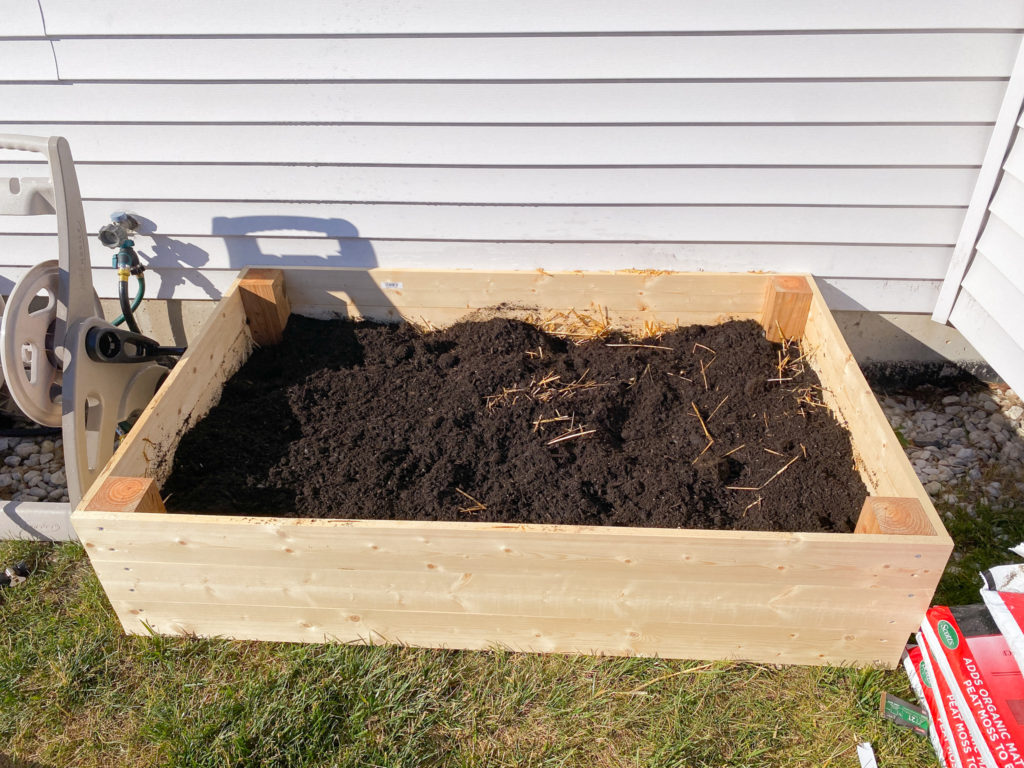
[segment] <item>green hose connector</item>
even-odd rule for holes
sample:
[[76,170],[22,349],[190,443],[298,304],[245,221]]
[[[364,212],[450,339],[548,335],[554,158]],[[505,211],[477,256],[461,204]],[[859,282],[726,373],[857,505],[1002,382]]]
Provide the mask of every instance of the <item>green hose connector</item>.
[[[138,289],[132,304],[131,309],[133,313],[139,308],[144,297],[145,291],[145,281],[143,275],[137,275],[136,278],[138,285]],[[117,317],[112,323],[115,327],[125,322],[125,318],[123,314]]]

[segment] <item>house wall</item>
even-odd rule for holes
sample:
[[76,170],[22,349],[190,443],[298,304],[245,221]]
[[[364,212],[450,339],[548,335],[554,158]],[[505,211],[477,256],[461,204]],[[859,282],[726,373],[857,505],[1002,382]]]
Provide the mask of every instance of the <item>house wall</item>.
[[[827,2],[543,2],[535,0],[498,5],[457,0],[331,3],[295,0],[286,6],[262,1],[123,5],[109,1],[5,0],[0,32],[0,132],[67,136],[75,157],[90,230],[97,230],[114,210],[128,208],[144,219],[138,250],[150,267],[148,296],[185,300],[218,298],[238,268],[250,264],[587,269],[623,268],[809,271],[821,278],[832,309],[908,313],[932,311],[1024,30],[1024,6],[1014,0],[831,3]],[[0,294],[28,267],[56,254],[52,217],[0,217]],[[41,176],[46,170],[19,153],[0,153],[0,176]],[[114,296],[109,251],[91,242],[99,295]]]
[[952,309],[950,321],[970,339],[1006,380],[1019,392],[1024,392],[1024,141],[1018,128],[988,208],[988,215],[976,244],[976,251],[963,279],[960,292]]

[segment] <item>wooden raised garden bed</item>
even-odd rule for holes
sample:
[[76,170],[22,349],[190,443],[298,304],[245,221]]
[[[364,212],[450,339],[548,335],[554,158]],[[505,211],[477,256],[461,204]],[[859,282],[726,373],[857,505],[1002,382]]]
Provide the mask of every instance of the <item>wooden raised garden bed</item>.
[[[649,655],[807,664],[896,664],[908,634],[919,625],[953,546],[810,277],[755,274],[493,272],[308,268],[273,270],[249,268],[223,300],[73,515],[73,524],[126,631],[285,641],[395,642],[432,647]],[[473,311],[500,306],[565,311],[599,305],[617,325],[639,329],[644,323],[713,324],[732,319],[758,319],[772,336],[798,337],[824,388],[826,402],[850,431],[858,468],[869,491],[855,533],[797,533],[405,521],[346,520],[344,508],[331,520],[276,517],[272,507],[261,518],[165,513],[159,493],[181,436],[218,401],[224,383],[245,362],[254,346],[278,342],[290,312],[312,316],[345,315],[446,325]]]

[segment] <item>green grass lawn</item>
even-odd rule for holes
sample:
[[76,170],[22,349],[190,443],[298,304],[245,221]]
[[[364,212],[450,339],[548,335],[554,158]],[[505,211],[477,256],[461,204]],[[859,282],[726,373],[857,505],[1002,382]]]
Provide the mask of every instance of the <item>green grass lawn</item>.
[[[853,747],[859,739],[873,742],[881,766],[935,766],[926,741],[877,718],[878,697],[882,690],[911,699],[902,671],[775,667],[746,664],[429,650],[394,647],[318,646],[124,635],[80,546],[1,542],[0,565],[24,559],[34,571],[26,585],[1,590],[0,625],[0,766],[483,766],[858,766]],[[1005,547],[1024,540],[1024,514],[980,509],[973,516],[959,510],[948,523],[959,553],[944,577],[935,601],[956,604],[978,600],[978,569],[1012,560]]]
[[909,698],[907,683],[899,672],[829,668],[775,668],[750,664],[531,655],[507,652],[438,651],[392,647],[321,646],[124,636],[82,549],[78,546],[0,542],[0,563],[25,559],[35,572],[25,585],[4,590],[0,618],[0,751],[12,765],[75,766],[750,766],[855,766],[854,743],[865,738],[873,742],[883,766],[929,766],[935,764],[925,741],[878,719],[875,709],[881,689]]

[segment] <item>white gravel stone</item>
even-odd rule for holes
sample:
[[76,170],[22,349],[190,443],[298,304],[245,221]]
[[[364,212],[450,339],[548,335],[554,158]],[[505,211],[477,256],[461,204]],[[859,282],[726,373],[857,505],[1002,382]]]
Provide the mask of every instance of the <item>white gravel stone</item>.
[[12,455],[5,458],[4,461],[5,465],[9,467],[16,467],[20,465],[22,460],[19,456]]
[[56,486],[64,486],[66,483],[66,478],[65,474],[63,470],[59,470],[53,473],[50,480],[51,483]]
[[1021,419],[1022,415],[1024,415],[1024,407],[1018,405],[1014,405],[1006,410],[1005,414],[1008,419],[1015,422]]
[[941,401],[943,405],[957,404],[961,402],[960,396],[951,395],[949,396],[943,397]]
[[34,454],[40,453],[40,449],[38,445],[26,442],[18,445],[14,448],[14,452],[20,457],[24,459]]

